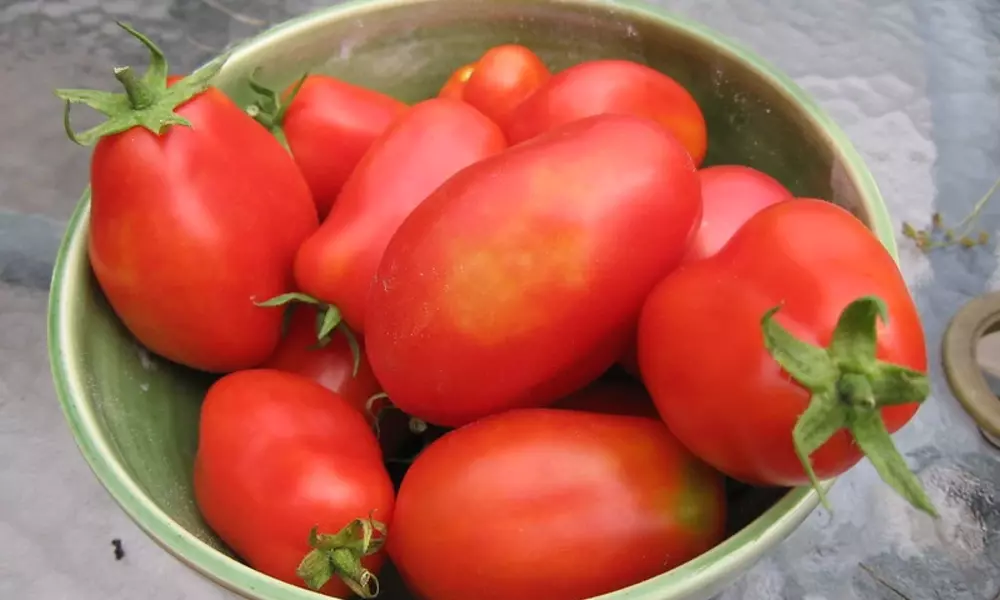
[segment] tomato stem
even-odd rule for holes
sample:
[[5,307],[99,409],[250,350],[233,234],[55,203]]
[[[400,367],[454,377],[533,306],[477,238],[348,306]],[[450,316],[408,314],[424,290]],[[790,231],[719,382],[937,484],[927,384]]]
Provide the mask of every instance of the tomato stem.
[[290,150],[286,137],[282,128],[284,119],[288,108],[301,89],[309,75],[308,71],[304,73],[284,99],[274,90],[260,83],[258,79],[261,70],[258,66],[248,77],[247,84],[256,96],[255,101],[246,108],[246,113],[271,132],[287,150]]
[[296,292],[292,292],[277,296],[262,302],[255,302],[256,306],[266,308],[272,307],[289,306],[295,303],[306,304],[315,307],[316,314],[317,343],[314,348],[319,349],[330,343],[332,333],[336,330],[341,332],[346,339],[352,353],[353,361],[352,377],[356,377],[360,368],[361,353],[360,344],[355,334],[343,320],[340,310],[335,306],[323,302],[307,294]]
[[887,307],[880,298],[869,296],[857,299],[846,307],[840,316],[828,349],[799,340],[774,320],[780,306],[767,311],[761,322],[765,347],[778,364],[798,383],[811,392],[810,402],[795,424],[792,434],[793,445],[804,469],[826,508],[831,509],[812,466],[810,456],[843,428],[850,432],[859,448],[868,458],[882,479],[915,507],[936,517],[937,512],[916,476],[911,472],[893,443],[882,419],[881,409],[887,406],[924,402],[930,390],[927,374],[902,366],[884,362],[876,359],[877,321],[888,322]]
[[316,526],[311,530],[309,536],[309,544],[312,549],[303,559],[297,569],[297,574],[310,589],[318,591],[333,577],[339,577],[353,593],[364,599],[374,598],[379,592],[379,583],[377,577],[362,565],[362,559],[377,553],[383,548],[387,531],[385,525],[370,517],[353,521],[336,534],[319,534]]
[[[63,123],[67,136],[76,144],[87,146],[103,137],[123,132],[136,127],[142,127],[157,135],[161,135],[170,125],[191,126],[189,121],[175,112],[176,108],[209,88],[212,82],[229,56],[225,54],[171,86],[167,87],[168,64],[162,51],[148,38],[125,23],[116,23],[146,47],[150,56],[149,67],[141,77],[137,77],[130,67],[115,67],[114,76],[124,86],[125,93],[111,93],[97,90],[63,89],[54,90],[55,95],[64,101]],[[71,125],[70,114],[72,104],[84,104],[107,116],[106,121],[86,131],[76,132]]]

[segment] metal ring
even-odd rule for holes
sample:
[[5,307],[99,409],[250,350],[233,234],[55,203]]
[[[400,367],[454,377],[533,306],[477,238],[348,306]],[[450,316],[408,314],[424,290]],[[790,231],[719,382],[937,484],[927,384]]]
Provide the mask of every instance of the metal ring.
[[1000,329],[1000,292],[993,292],[975,298],[962,307],[951,320],[943,336],[942,349],[943,364],[946,376],[953,393],[967,412],[975,421],[985,438],[1000,449],[1000,399],[988,385],[977,359],[977,349],[980,340],[986,335]]

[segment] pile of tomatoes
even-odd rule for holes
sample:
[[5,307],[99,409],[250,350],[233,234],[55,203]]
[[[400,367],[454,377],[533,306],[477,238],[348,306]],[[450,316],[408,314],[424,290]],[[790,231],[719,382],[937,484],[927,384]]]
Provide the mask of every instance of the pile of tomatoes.
[[[709,138],[696,100],[668,75],[623,59],[587,61],[553,75],[531,50],[514,44],[497,47],[455,72],[437,97],[411,105],[328,76],[311,73],[281,94],[250,81],[260,101],[242,108],[210,85],[221,60],[184,78],[167,78],[166,61],[153,43],[126,26],[152,53],[152,65],[143,77],[116,68],[125,95],[61,90],[62,99],[92,105],[110,118],[95,130],[69,135],[82,144],[94,143],[89,255],[95,275],[115,312],[143,345],[171,361],[221,375],[204,398],[194,482],[196,500],[209,526],[251,566],[276,578],[334,595],[375,596],[378,572],[388,554],[414,595],[427,600],[579,600],[626,587],[664,572],[716,546],[725,536],[724,476],[755,486],[798,486],[843,473],[867,454],[884,479],[920,509],[934,510],[888,436],[908,421],[927,394],[925,343],[917,312],[891,256],[857,217],[826,201],[796,197],[768,174],[738,164],[701,167]],[[385,461],[411,462],[396,490]]]

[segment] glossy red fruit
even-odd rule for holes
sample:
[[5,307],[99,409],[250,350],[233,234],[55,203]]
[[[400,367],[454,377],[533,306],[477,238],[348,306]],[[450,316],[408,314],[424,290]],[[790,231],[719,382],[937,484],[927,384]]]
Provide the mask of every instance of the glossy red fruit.
[[129,68],[115,69],[128,94],[66,90],[56,92],[68,102],[82,102],[105,110],[109,122],[71,138],[82,144],[97,142],[92,158],[89,256],[97,281],[118,317],[146,348],[177,363],[205,371],[224,372],[253,367],[268,358],[280,339],[282,310],[254,304],[290,290],[292,259],[297,248],[317,227],[317,216],[306,182],[285,149],[230,99],[208,84],[221,65],[218,61],[187,77],[166,79],[167,65],[161,51],[148,39],[124,25],[151,53],[150,72],[140,80]]
[[917,507],[932,513],[934,509],[888,436],[910,420],[929,391],[925,338],[917,310],[892,256],[865,225],[845,209],[822,201],[797,199],[771,205],[750,218],[721,251],[707,259],[689,264],[665,278],[648,297],[639,324],[639,361],[642,377],[669,429],[695,454],[733,478],[755,485],[797,486],[842,474],[867,454],[881,475]]
[[507,44],[491,48],[477,62],[463,90],[463,99],[470,104],[498,123],[502,123],[515,108],[549,79],[551,75],[547,67],[536,54],[527,47],[515,44]]
[[274,92],[253,83],[261,98],[254,117],[285,140],[311,190],[320,218],[325,218],[345,183],[373,142],[398,118],[408,109],[407,105],[385,94],[345,82],[328,75],[310,74],[286,91],[280,101]]
[[793,199],[793,195],[778,181],[765,173],[749,167],[737,165],[718,165],[699,170],[703,204],[703,220],[685,255],[685,262],[704,259],[717,253],[749,218],[764,208],[775,203]]
[[331,213],[316,233],[301,246],[295,260],[295,278],[302,291],[338,308],[346,321],[354,331],[364,334],[368,294],[384,251],[395,231],[409,214],[434,190],[461,169],[503,150],[506,146],[503,134],[495,123],[467,104],[449,99],[431,99],[415,105],[374,143],[345,185]]
[[710,549],[724,537],[725,510],[722,477],[683,448],[658,419],[551,409],[521,409],[495,415],[443,435],[420,454],[406,474],[398,494],[392,532],[387,543],[388,553],[414,595],[425,600],[579,600],[609,593],[663,573]]
[[544,406],[598,378],[619,357],[644,300],[656,282],[677,265],[700,218],[700,192],[691,159],[677,140],[652,120],[632,116],[602,115],[570,124],[466,168],[443,184],[409,216],[394,236],[383,256],[369,300],[366,342],[373,371],[393,401],[402,411],[436,425],[458,426],[493,413],[519,407]]
[[[395,491],[383,464],[378,442],[363,417],[341,396],[300,375],[267,369],[240,371],[221,378],[209,389],[202,407],[194,475],[195,499],[206,521],[219,537],[253,568],[290,584],[322,590],[325,594],[346,598],[351,591],[372,598],[372,582],[365,583],[384,562],[377,544],[364,546],[362,521],[373,519],[386,528],[391,525]],[[315,529],[328,548],[310,547],[310,532]],[[343,539],[332,538],[338,531]]]
[[675,136],[685,147],[696,165],[700,165],[704,158],[707,146],[707,131],[704,117],[697,103],[686,89],[670,77],[644,65],[625,60],[595,60],[578,64],[556,74],[516,108],[504,121],[504,129],[510,144],[517,144],[559,126],[585,117],[602,114],[620,114],[646,117],[657,121]]

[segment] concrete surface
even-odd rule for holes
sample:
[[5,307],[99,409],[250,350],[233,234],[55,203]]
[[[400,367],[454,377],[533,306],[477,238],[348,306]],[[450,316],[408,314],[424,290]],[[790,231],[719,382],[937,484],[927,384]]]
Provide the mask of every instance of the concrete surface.
[[[227,43],[326,2],[320,0],[0,0],[0,347],[0,598],[15,600],[232,599],[154,546],[123,514],[93,478],[76,449],[55,400],[46,361],[44,318],[48,274],[63,225],[86,179],[88,155],[64,139],[53,87],[107,87],[112,65],[142,61],[142,51],[113,26],[114,18],[126,18],[166,47],[178,71],[194,67]],[[745,43],[781,67],[812,92],[846,130],[870,164],[897,219],[925,224],[935,209],[957,222],[1000,173],[1000,4],[995,0],[674,0],[662,2]],[[1000,592],[1000,513],[997,509],[1000,463],[950,394],[941,373],[938,345],[949,316],[967,300],[1000,284],[996,247],[922,255],[902,240],[903,268],[925,319],[934,375],[934,396],[897,439],[943,512],[938,523],[914,512],[877,484],[871,468],[863,463],[840,481],[832,493],[835,515],[819,511],[775,553],[746,576],[723,599],[857,600],[900,599],[994,600]],[[994,235],[1000,224],[1000,198],[982,220]],[[111,539],[121,538],[127,556],[115,562]]]

